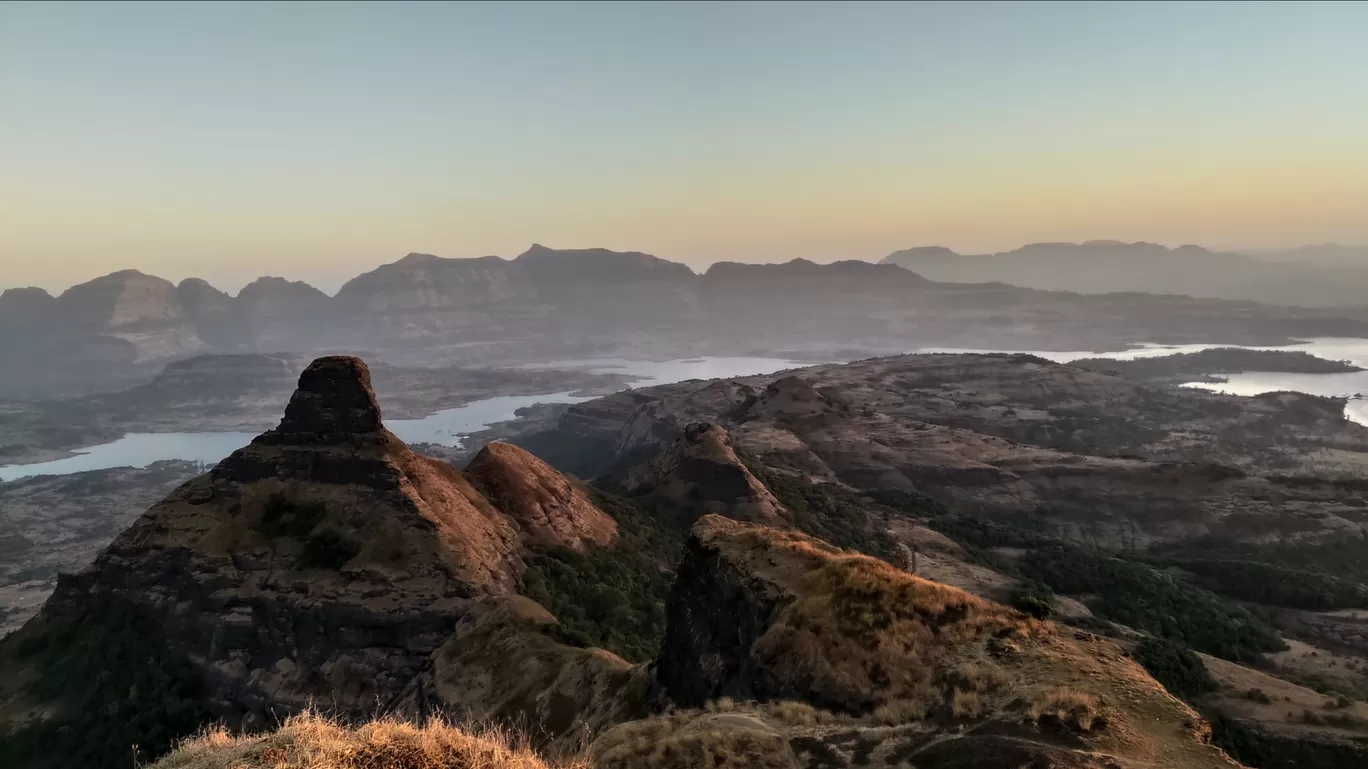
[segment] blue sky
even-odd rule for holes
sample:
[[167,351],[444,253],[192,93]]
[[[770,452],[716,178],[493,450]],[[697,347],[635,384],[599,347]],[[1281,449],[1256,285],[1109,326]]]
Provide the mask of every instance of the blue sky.
[[198,274],[230,289],[264,273],[329,285],[413,250],[450,256],[515,255],[531,243],[644,250],[700,267],[717,260],[876,258],[911,245],[942,244],[966,251],[1006,249],[1028,241],[1114,238],[1253,247],[1368,239],[1368,4],[1104,3],[867,4],[3,3],[0,17],[0,287],[33,284],[57,289],[114,269],[134,267],[175,279]]

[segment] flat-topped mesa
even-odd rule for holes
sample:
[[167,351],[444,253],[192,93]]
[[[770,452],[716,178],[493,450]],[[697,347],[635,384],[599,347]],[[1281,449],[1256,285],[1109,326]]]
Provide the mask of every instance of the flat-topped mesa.
[[315,359],[300,376],[298,387],[291,398],[279,426],[262,438],[273,437],[276,442],[295,443],[301,442],[314,443],[351,442],[358,436],[381,435],[384,431],[380,409],[377,403],[366,364],[358,358],[349,356],[330,356]]

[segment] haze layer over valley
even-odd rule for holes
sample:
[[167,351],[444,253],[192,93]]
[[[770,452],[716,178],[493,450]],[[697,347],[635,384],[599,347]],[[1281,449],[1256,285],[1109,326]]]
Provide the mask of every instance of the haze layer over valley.
[[[1303,308],[1168,295],[1096,295],[1044,291],[996,283],[940,283],[892,264],[791,262],[770,265],[719,263],[699,276],[685,266],[645,254],[598,249],[559,251],[536,245],[516,258],[447,259],[415,253],[350,280],[332,297],[301,282],[262,277],[232,297],[199,280],[170,282],[133,271],[116,272],[51,296],[38,289],[9,289],[0,295],[0,355],[20,363],[0,372],[0,396],[22,399],[68,397],[124,388],[150,381],[167,361],[209,352],[362,352],[395,366],[504,365],[568,358],[611,357],[662,359],[709,355],[773,355],[830,360],[925,348],[1115,350],[1136,343],[1285,344],[1295,338],[1368,336],[1368,311],[1362,306]],[[1038,276],[1079,271],[1032,268]],[[1138,256],[1127,263],[1162,273]]]

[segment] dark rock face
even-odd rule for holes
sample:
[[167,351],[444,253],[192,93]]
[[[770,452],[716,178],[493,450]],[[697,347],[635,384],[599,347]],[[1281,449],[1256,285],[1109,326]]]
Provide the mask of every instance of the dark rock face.
[[[316,359],[303,373],[280,425],[237,451],[209,473],[189,481],[145,513],[78,576],[64,577],[38,619],[75,615],[98,595],[115,596],[148,615],[165,633],[165,639],[188,656],[206,684],[213,711],[233,724],[257,725],[318,700],[343,717],[360,718],[386,708],[449,636],[472,597],[511,592],[520,568],[517,528],[450,466],[415,454],[383,427],[366,365],[354,357]],[[44,622],[37,621],[19,632],[41,633]]]
[[330,356],[315,360],[301,375],[298,388],[287,406],[284,418],[274,432],[282,440],[311,440],[330,441],[342,437],[378,433],[382,428],[381,413],[372,388],[369,370],[360,359],[348,356]]
[[687,542],[666,607],[667,628],[656,670],[657,679],[674,702],[683,707],[699,707],[720,697],[766,701],[782,693],[785,687],[771,678],[750,652],[753,646],[769,627],[774,617],[788,602],[784,596],[769,590],[729,562],[715,545],[696,535]]

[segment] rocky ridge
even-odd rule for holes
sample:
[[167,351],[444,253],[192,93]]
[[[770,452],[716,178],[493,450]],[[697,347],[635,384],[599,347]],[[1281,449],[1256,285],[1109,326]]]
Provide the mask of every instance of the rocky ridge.
[[[144,746],[150,759],[207,718],[250,729],[319,701],[348,722],[385,712],[418,720],[436,711],[521,723],[548,748],[587,744],[597,767],[775,766],[796,769],[915,765],[928,768],[1021,766],[1210,767],[1236,766],[1208,744],[1203,722],[1108,641],[1038,620],[792,531],[773,495],[737,454],[720,426],[691,424],[648,474],[661,490],[684,489],[684,498],[757,515],[774,501],[777,529],[705,514],[685,545],[668,599],[663,641],[656,659],[635,666],[608,652],[564,644],[554,616],[517,593],[528,552],[577,552],[580,559],[617,549],[624,531],[585,488],[519,448],[490,445],[463,472],[414,453],[385,429],[365,364],[351,357],[325,357],[307,366],[278,426],[149,509],[78,575],[65,577],[39,615],[0,646],[9,677],[0,684],[0,760],[15,740],[74,715],[123,718],[116,743],[134,727],[162,730]],[[860,411],[848,392],[787,375],[744,394],[758,418],[818,423]],[[156,678],[184,669],[171,697],[140,678],[126,684],[109,656]],[[105,735],[87,728],[80,765],[102,766],[116,758],[94,754]],[[95,686],[53,689],[68,671],[89,670]],[[718,482],[726,489],[712,498],[686,490]],[[105,650],[97,655],[69,646],[85,637]],[[152,723],[140,691],[164,708]]]
[[[384,428],[365,365],[352,357],[319,358],[306,369],[279,425],[155,505],[117,538],[80,574],[62,578],[40,616],[15,635],[20,646],[99,601],[115,601],[153,619],[171,645],[183,651],[205,684],[210,711],[234,724],[262,724],[275,712],[296,711],[325,696],[339,714],[358,717],[395,700],[478,597],[511,593],[518,583],[525,540],[575,547],[612,541],[615,525],[565,479],[520,450],[502,446],[485,451],[473,476],[413,452]],[[545,523],[547,508],[558,518],[555,526]]]
[[807,368],[800,372],[644,388],[569,407],[551,431],[529,442],[571,472],[591,476],[635,465],[678,440],[693,422],[714,422],[726,430],[732,447],[796,477],[866,489],[919,490],[966,511],[1042,515],[1066,537],[1130,548],[1209,534],[1255,539],[1333,537],[1368,525],[1368,513],[1351,480],[1368,466],[1368,430],[1342,418],[1343,401],[1284,393],[1251,398],[1141,385],[1127,379],[1022,355],[907,355]]

